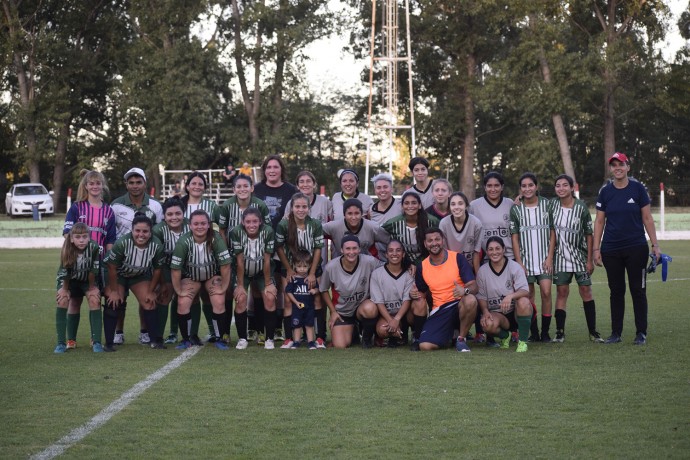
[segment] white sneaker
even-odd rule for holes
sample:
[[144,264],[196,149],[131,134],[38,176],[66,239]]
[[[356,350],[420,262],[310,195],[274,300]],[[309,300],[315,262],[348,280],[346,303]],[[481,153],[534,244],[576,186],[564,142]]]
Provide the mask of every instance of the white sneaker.
[[270,339],[267,339],[265,340],[264,349],[271,350],[275,348],[274,343],[274,341]]
[[247,348],[248,346],[248,340],[243,338],[239,339],[236,345],[236,349],[241,350],[243,350]]
[[290,349],[293,343],[293,340],[289,339],[286,339],[281,347],[281,349]]
[[114,336],[114,338],[113,343],[119,345],[123,344],[125,342],[124,333],[116,333]]
[[139,336],[139,343],[142,344],[149,344],[150,342],[150,337],[148,332],[144,332],[146,333],[140,333]]

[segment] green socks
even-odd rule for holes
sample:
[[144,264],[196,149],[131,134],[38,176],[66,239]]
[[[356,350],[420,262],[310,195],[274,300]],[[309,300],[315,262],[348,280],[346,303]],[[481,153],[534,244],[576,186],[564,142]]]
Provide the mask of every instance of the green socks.
[[76,340],[80,319],[80,313],[72,314],[67,313],[67,336],[68,340]]
[[532,315],[528,315],[526,316],[517,316],[518,329],[519,335],[519,340],[524,342],[528,341],[532,319]]
[[56,321],[57,343],[66,343],[66,335],[67,313],[67,309],[58,307],[56,309]]
[[95,343],[101,343],[102,339],[102,311],[100,308],[95,310],[89,310],[89,318],[91,329],[91,340]]

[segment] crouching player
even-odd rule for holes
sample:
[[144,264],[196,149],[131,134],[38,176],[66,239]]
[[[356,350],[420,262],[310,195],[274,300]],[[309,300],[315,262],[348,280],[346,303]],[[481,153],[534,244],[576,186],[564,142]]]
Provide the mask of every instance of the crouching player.
[[[76,337],[78,321],[67,321],[68,315],[78,317],[83,299],[86,295],[89,308],[92,347],[94,352],[104,352],[101,342],[101,325],[102,317],[100,307],[100,291],[95,282],[100,270],[100,252],[98,244],[90,239],[88,226],[84,223],[79,222],[74,224],[65,239],[61,253],[61,264],[57,274],[57,289],[56,298],[57,304],[56,317],[57,344],[54,353],[63,353],[69,348],[76,348]],[[66,341],[66,325],[68,330],[69,340]]]
[[[190,222],[191,232],[181,236],[174,250],[171,264],[172,284],[178,298],[178,314],[179,328],[183,341],[175,348],[184,350],[191,347],[190,335],[191,321],[191,306],[197,296],[201,291],[202,300],[211,302],[212,308],[212,326],[215,336],[220,337],[225,329],[225,295],[230,283],[231,273],[231,260],[226,244],[220,234],[213,229],[209,215],[203,210],[199,209],[191,213]],[[228,345],[222,341],[216,341],[215,345],[217,349],[228,350]]]
[[411,304],[410,292],[414,283],[414,279],[405,265],[405,252],[401,242],[397,240],[391,240],[387,245],[385,250],[386,264],[374,270],[370,282],[370,293],[371,299],[377,306],[379,317],[376,326],[376,334],[379,339],[388,338],[388,347],[395,347],[399,345],[404,332],[408,329],[406,316]]
[[[435,350],[445,346],[452,340],[454,329],[458,328],[459,332],[456,343],[456,350],[460,352],[471,352],[465,340],[470,327],[473,323],[477,312],[477,300],[475,296],[477,287],[472,269],[464,255],[445,249],[443,232],[437,228],[428,228],[424,233],[424,245],[429,255],[418,264],[415,277],[416,289],[412,290],[415,338],[419,340],[413,344],[413,350]],[[426,315],[427,308],[426,300],[427,292],[431,295],[433,306],[427,320]]]
[[529,287],[524,269],[516,262],[505,257],[505,243],[500,237],[492,236],[487,241],[487,255],[490,261],[480,268],[477,275],[478,292],[477,296],[482,314],[481,323],[484,330],[487,334],[499,337],[501,344],[501,348],[508,349],[511,338],[510,331],[518,329],[520,335],[516,352],[526,352],[533,310],[529,297]]
[[262,211],[257,207],[248,207],[243,211],[241,224],[233,228],[228,235],[232,246],[232,251],[236,258],[236,283],[233,295],[235,302],[235,322],[238,338],[236,349],[241,350],[246,349],[248,345],[247,335],[248,313],[248,289],[251,283],[255,285],[261,294],[264,307],[254,313],[263,316],[260,323],[265,324],[269,339],[264,342],[264,349],[274,349],[273,337],[276,329],[276,310],[277,288],[272,276],[273,272],[272,258],[274,251],[274,233],[270,224],[265,223]]
[[136,213],[132,222],[132,231],[121,237],[114,245],[104,260],[107,265],[108,277],[108,285],[106,289],[107,307],[104,312],[104,326],[107,348],[112,348],[118,312],[124,302],[126,289],[132,291],[142,309],[144,321],[151,337],[150,344],[152,348],[164,349],[162,334],[158,326],[158,318],[156,310],[156,293],[161,277],[161,268],[165,260],[163,244],[152,236],[152,220],[143,213]]
[[291,280],[288,280],[285,290],[286,295],[292,304],[291,320],[292,332],[292,340],[291,349],[297,349],[300,345],[303,327],[305,328],[308,344],[308,348],[311,350],[317,349],[314,333],[315,305],[315,295],[320,293],[317,288],[309,288],[308,278],[313,259],[310,253],[301,249],[295,253],[293,257],[293,268],[294,274]]

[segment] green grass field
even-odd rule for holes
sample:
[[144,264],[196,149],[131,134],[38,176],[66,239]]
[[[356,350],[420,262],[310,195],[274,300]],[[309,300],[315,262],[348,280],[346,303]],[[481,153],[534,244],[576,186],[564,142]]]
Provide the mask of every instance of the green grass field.
[[[411,458],[690,458],[690,342],[686,338],[690,317],[687,300],[690,277],[690,242],[663,242],[663,251],[674,256],[668,283],[661,283],[659,274],[650,275],[648,293],[650,302],[648,346],[633,347],[634,324],[629,300],[623,344],[606,346],[589,343],[577,290],[572,288],[565,344],[533,344],[525,355],[475,345],[470,355],[448,350],[425,354],[402,349],[265,351],[253,345],[245,351],[221,351],[208,346],[142,393],[122,411],[63,453],[66,458]],[[54,356],[54,280],[59,250],[4,250],[0,252],[1,364],[0,391],[3,425],[0,435],[2,458],[24,458],[39,453],[91,419],[134,386],[181,354],[173,349],[155,351],[134,343],[137,330],[136,314],[127,316],[127,342],[114,354],[93,354],[88,347],[87,307],[83,307],[78,349]],[[604,336],[609,334],[608,294],[603,268],[594,274],[599,329]]]

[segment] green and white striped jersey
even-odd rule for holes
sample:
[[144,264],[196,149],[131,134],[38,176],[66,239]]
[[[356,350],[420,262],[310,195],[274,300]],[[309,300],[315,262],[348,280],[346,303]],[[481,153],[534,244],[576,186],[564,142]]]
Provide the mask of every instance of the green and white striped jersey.
[[550,232],[553,227],[550,212],[550,200],[539,196],[536,206],[527,207],[522,203],[512,207],[510,215],[510,235],[519,234],[520,256],[529,276],[535,276],[545,273],[541,265],[548,256]]
[[551,202],[551,216],[556,236],[556,249],[554,259],[554,272],[561,272],[576,273],[586,271],[587,255],[587,235],[593,235],[593,226],[589,209],[584,201],[575,198],[572,208],[563,207],[559,199],[555,198]]
[[[219,226],[221,231],[225,231],[229,238],[230,233],[234,228],[242,223],[242,214],[245,208],[241,208],[236,196],[233,196],[225,201],[220,207],[219,214]],[[260,210],[264,223],[270,226],[271,224],[270,212],[268,206],[260,199],[252,195],[249,202],[248,207],[255,207]]]
[[94,273],[97,277],[100,269],[100,249],[96,241],[90,240],[88,244],[82,253],[78,255],[76,262],[74,267],[68,268],[60,265],[57,274],[57,280],[59,286],[65,280],[72,280],[80,282],[87,282],[90,273]]
[[[417,227],[408,227],[406,223],[404,214],[390,220],[383,224],[382,228],[389,234],[392,239],[396,239],[401,242],[406,253],[412,263],[416,265],[422,258],[422,250],[419,246],[416,239]],[[438,227],[439,222],[437,218],[429,215],[428,218],[428,228],[434,227]]]
[[167,268],[170,266],[172,255],[178,240],[179,240],[180,236],[190,231],[189,225],[187,219],[184,219],[180,233],[174,233],[165,221],[156,224],[153,228],[153,236],[162,242],[164,247],[165,260],[164,264]]
[[201,209],[205,211],[209,216],[211,220],[211,223],[216,223],[220,226],[220,207],[216,203],[216,202],[206,198],[202,198],[202,202],[195,204],[188,203],[185,210],[184,217],[189,220],[191,219],[191,215],[195,210]]
[[136,246],[131,233],[128,233],[116,241],[111,250],[104,260],[104,264],[112,264],[116,266],[118,275],[124,278],[130,278],[144,275],[162,267],[165,260],[164,248],[162,242],[156,238],[152,236],[145,248],[140,248]]
[[[324,245],[323,229],[320,221],[308,216],[305,220],[305,229],[298,229],[298,236],[297,249],[306,251],[313,255],[315,249],[322,249]],[[290,250],[287,246],[288,226],[288,219],[282,219],[278,224],[275,235],[276,249],[283,246],[287,258],[292,266],[292,254]]]
[[[273,229],[271,228],[270,223],[263,225],[256,238],[249,238],[243,226],[239,225],[231,230],[229,238],[233,255],[243,254],[244,258],[244,274],[246,278],[252,277],[263,273],[264,263],[264,254],[273,254],[275,241]],[[237,258],[233,258],[234,264]]]
[[207,242],[199,243],[195,242],[193,234],[190,232],[181,236],[173,252],[172,261],[170,266],[171,270],[182,270],[183,278],[189,278],[195,281],[203,282],[220,273],[220,266],[231,264],[232,261],[226,244],[218,231],[214,231],[213,245],[210,249]]

